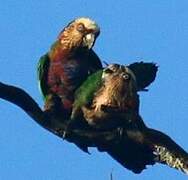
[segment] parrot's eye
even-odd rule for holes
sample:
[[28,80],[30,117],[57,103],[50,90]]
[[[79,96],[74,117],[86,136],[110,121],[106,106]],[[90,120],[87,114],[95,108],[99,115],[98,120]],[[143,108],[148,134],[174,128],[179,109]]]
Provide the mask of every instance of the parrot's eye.
[[80,23],[77,25],[77,30],[80,32],[84,32],[85,31],[85,27],[84,24]]
[[123,78],[126,80],[129,80],[130,79],[130,75],[128,74],[123,74]]

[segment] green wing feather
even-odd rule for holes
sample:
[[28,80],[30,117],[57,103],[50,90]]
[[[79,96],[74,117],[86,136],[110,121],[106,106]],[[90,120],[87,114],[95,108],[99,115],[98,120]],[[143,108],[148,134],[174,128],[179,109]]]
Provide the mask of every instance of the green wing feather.
[[103,70],[99,70],[88,77],[80,87],[76,90],[75,95],[75,100],[73,106],[73,110],[72,114],[71,119],[73,119],[78,115],[79,111],[80,110],[82,106],[88,105],[92,100],[94,96],[96,91],[101,87],[102,81],[102,76]]
[[48,91],[49,89],[47,83],[47,75],[50,61],[48,55],[49,54],[44,54],[46,55],[43,55],[40,59],[38,63],[37,73],[39,85],[39,88],[43,97],[43,98],[45,101],[49,92]]

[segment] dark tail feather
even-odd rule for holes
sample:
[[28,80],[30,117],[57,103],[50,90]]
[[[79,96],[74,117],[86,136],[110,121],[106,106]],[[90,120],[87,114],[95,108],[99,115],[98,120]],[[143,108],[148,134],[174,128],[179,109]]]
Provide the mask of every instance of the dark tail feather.
[[144,90],[147,86],[148,86],[155,80],[157,71],[158,71],[158,66],[154,63],[138,62],[131,64],[127,67],[132,70],[136,77],[138,89],[140,91]]

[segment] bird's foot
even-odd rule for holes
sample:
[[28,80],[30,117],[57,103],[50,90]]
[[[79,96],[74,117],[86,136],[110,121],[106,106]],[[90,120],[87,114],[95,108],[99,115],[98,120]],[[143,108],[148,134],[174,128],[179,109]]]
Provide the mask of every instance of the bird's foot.
[[71,134],[71,130],[72,130],[76,122],[76,120],[74,119],[70,119],[67,123],[66,129],[65,127],[62,137],[64,139],[65,139]]
[[61,128],[56,128],[54,132],[55,134],[63,138],[64,140],[64,132],[65,130]]
[[65,140],[67,137],[67,132],[68,131],[64,130],[62,135],[62,139]]
[[70,134],[71,129],[68,124],[67,126],[63,132],[62,134],[62,138],[63,140],[67,139],[69,134]]
[[121,127],[118,127],[117,129],[119,137],[121,138],[119,139],[122,139],[124,131],[125,130]]

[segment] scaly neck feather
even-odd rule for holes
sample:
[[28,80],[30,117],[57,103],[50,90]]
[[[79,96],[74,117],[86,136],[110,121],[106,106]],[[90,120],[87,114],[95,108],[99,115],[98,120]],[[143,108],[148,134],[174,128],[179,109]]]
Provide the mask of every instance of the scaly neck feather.
[[82,39],[79,35],[74,34],[71,30],[72,29],[65,29],[63,33],[60,34],[57,41],[53,44],[49,53],[49,55],[50,59],[54,61],[58,61],[64,59],[64,57],[66,57],[70,55],[74,55],[77,49],[81,47]]

